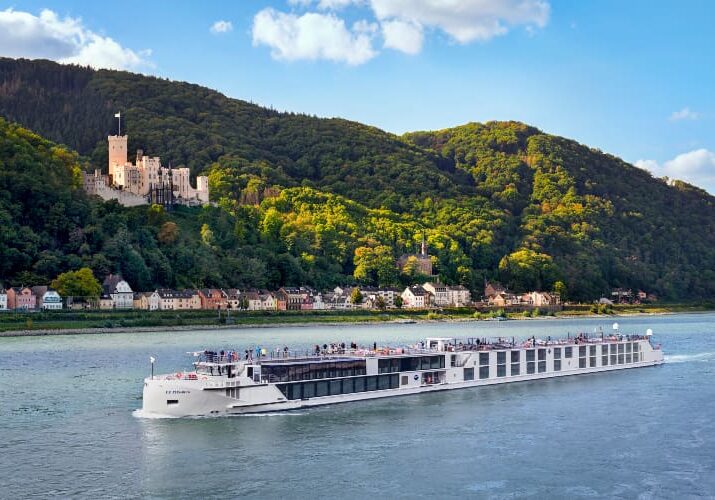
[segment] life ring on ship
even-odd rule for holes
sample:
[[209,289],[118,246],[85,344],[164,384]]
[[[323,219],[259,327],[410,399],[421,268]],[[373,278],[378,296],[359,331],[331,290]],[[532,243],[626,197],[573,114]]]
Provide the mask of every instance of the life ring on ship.
[[178,378],[176,379],[182,379],[183,374],[181,373],[183,372],[178,372],[174,375]]

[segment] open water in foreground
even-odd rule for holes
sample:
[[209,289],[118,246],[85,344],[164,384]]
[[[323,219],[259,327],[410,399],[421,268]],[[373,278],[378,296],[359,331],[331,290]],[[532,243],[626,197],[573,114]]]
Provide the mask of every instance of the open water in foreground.
[[665,350],[668,363],[658,367],[346,404],[272,415],[219,418],[149,420],[135,417],[134,410],[141,406],[142,379],[149,373],[148,355],[157,357],[157,373],[189,368],[186,351],[206,348],[301,345],[338,341],[370,343],[412,343],[427,336],[551,336],[610,327],[610,319],[598,319],[287,328],[0,339],[0,498],[60,496],[104,497],[227,498],[246,496],[273,498],[340,498],[491,497],[572,498],[585,497],[656,498],[715,497],[715,314],[618,318],[622,331],[643,333],[649,326]]

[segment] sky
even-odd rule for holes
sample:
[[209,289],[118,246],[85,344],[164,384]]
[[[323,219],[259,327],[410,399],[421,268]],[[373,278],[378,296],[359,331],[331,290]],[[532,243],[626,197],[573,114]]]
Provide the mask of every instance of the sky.
[[253,0],[182,2],[161,0],[109,2],[37,0],[0,2],[0,56],[46,58],[61,62],[122,69],[201,84],[218,90],[226,95],[282,110],[360,121],[399,134],[409,131],[441,129],[475,121],[517,120],[611,153],[656,175],[686,180],[715,194],[715,33],[715,2],[704,0],[661,1],[657,0],[351,0]]

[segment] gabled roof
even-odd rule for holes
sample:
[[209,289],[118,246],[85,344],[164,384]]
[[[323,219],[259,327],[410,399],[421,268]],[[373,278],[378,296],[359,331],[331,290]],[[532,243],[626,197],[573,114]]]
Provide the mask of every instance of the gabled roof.
[[104,280],[102,286],[104,293],[111,294],[116,292],[117,286],[120,282],[124,281],[120,275],[109,274]]

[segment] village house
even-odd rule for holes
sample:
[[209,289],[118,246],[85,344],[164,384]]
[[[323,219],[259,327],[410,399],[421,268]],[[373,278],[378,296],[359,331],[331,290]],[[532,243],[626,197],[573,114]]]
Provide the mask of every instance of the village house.
[[100,310],[110,310],[114,309],[114,301],[112,297],[108,295],[104,294],[100,296],[99,302],[99,306]]
[[276,292],[277,306],[278,310],[301,310],[303,302],[304,293],[299,288],[293,287],[282,287]]
[[487,302],[489,306],[498,307],[502,307],[518,305],[522,303],[522,298],[510,292],[506,291],[501,291],[487,298]]
[[49,287],[40,285],[31,287],[31,290],[36,302],[33,308],[38,310],[42,309],[43,298],[44,294],[48,291]]
[[159,305],[159,310],[196,310],[201,309],[201,301],[197,292],[193,290],[183,290],[159,289],[157,292],[160,298]]
[[495,282],[485,282],[484,293],[484,297],[485,301],[489,301],[490,298],[503,293],[508,293],[507,289],[499,283]]
[[48,290],[43,293],[40,303],[40,309],[45,310],[63,310],[63,304],[62,299],[58,292],[49,288]]
[[159,309],[160,298],[158,293],[156,291],[152,292],[142,292],[134,294],[134,309],[154,311]]
[[543,307],[556,305],[560,304],[560,296],[556,293],[534,291],[526,293],[523,297],[523,300],[526,304],[537,307]]
[[241,293],[239,289],[232,288],[228,289],[224,289],[223,291],[226,297],[226,301],[229,309],[232,310],[238,310],[242,308],[241,299]]
[[631,289],[616,288],[611,291],[611,300],[615,303],[633,303],[634,295]]
[[263,290],[258,294],[259,302],[259,310],[277,310],[277,304],[276,297],[274,293],[267,290]]
[[386,308],[395,308],[395,297],[400,296],[400,291],[394,288],[385,287],[359,286],[359,289],[363,297],[363,306],[366,308],[376,308],[379,302],[377,297],[381,297]]
[[467,288],[462,285],[457,285],[453,286],[447,286],[447,290],[448,304],[452,306],[459,307],[463,307],[471,305],[472,301],[470,292]]
[[4,288],[0,287],[0,311],[5,311],[8,309],[7,298],[7,292]]
[[429,307],[431,303],[431,297],[429,292],[420,285],[413,285],[405,289],[402,294],[401,297],[403,301],[403,307],[417,309]]
[[251,289],[244,291],[243,296],[245,299],[245,304],[248,310],[253,311],[257,311],[262,310],[262,303],[260,294],[259,290]]
[[35,296],[29,287],[12,287],[7,290],[7,299],[8,309],[13,310],[34,310],[37,306],[37,301]]
[[200,289],[198,292],[201,304],[201,309],[210,310],[227,309],[228,305],[227,295],[221,289]]
[[434,300],[432,305],[441,306],[446,306],[451,305],[449,299],[448,293],[447,286],[440,283],[427,282],[422,285],[425,290],[432,294]]
[[132,309],[134,304],[133,305],[134,294],[129,284],[119,275],[109,274],[103,282],[102,286],[104,295],[112,298],[112,309]]

